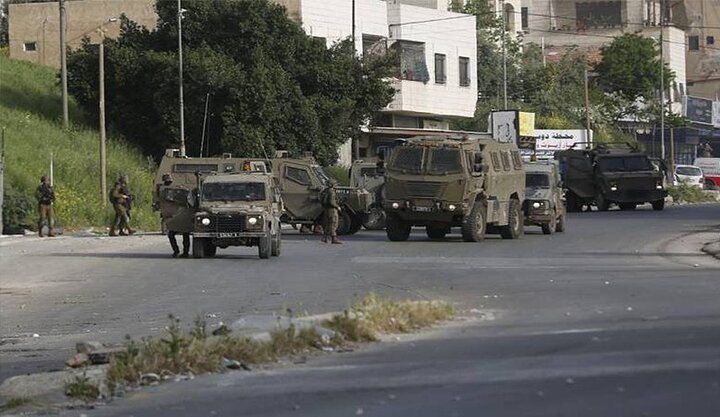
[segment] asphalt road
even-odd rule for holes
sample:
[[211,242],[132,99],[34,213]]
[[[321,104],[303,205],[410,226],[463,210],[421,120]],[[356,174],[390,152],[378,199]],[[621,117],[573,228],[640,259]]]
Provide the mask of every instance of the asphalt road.
[[709,231],[720,223],[720,205],[671,207],[660,213],[644,207],[633,212],[580,213],[570,216],[567,233],[543,236],[537,228],[528,228],[520,241],[506,241],[492,235],[481,244],[463,243],[457,234],[444,241],[431,241],[418,229],[407,243],[389,243],[382,232],[364,232],[346,239],[344,245],[323,245],[314,238],[287,233],[281,258],[259,261],[253,248],[222,249],[216,259],[193,260],[171,259],[162,236],[14,241],[0,247],[0,378],[33,370],[59,368],[78,340],[121,341],[125,333],[137,337],[160,334],[171,312],[189,322],[200,313],[212,322],[231,322],[247,314],[272,314],[287,310],[310,314],[339,310],[371,291],[395,298],[442,299],[456,303],[462,313],[479,318],[422,335],[412,335],[345,354],[325,356],[288,369],[218,375],[150,389],[88,415],[183,416],[215,415],[308,416],[370,415],[607,416],[718,416],[720,407],[720,262],[698,254],[699,241],[694,233]]

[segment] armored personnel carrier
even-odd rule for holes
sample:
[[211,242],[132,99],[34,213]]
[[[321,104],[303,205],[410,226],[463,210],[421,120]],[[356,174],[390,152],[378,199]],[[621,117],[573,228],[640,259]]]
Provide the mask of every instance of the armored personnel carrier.
[[440,136],[419,136],[401,140],[395,148],[386,163],[385,172],[385,198],[383,206],[387,214],[386,234],[390,241],[404,241],[408,239],[413,226],[424,226],[430,239],[442,239],[450,232],[452,227],[460,227],[463,240],[470,242],[478,242],[484,239],[486,232],[499,232],[504,239],[518,239],[523,233],[522,203],[525,197],[525,174],[521,158],[515,144],[497,142],[488,134],[448,134]]
[[[258,164],[263,164],[276,180],[284,203],[284,211],[281,217],[282,222],[292,224],[318,224],[323,210],[320,201],[320,194],[327,185],[329,178],[322,168],[310,157],[299,159],[287,157],[287,152],[279,152],[276,158],[271,159],[253,158],[237,158],[227,154],[220,157],[182,158],[177,150],[170,148],[162,159],[157,172],[155,183],[158,188],[162,185],[162,175],[171,174],[176,188],[190,190],[197,187],[198,176],[203,177],[213,173],[224,174],[253,171]],[[337,234],[355,234],[362,226],[363,220],[368,212],[372,203],[371,195],[365,190],[352,187],[337,186],[336,191],[342,207]],[[161,206],[175,204],[158,198],[156,193],[156,206],[163,211]]]
[[568,211],[573,212],[581,211],[584,206],[594,205],[601,211],[607,211],[612,204],[617,204],[621,210],[634,210],[638,204],[651,203],[654,210],[663,210],[667,192],[663,184],[663,174],[651,162],[647,154],[632,146],[607,144],[609,145],[599,145],[589,149],[572,149],[556,152],[555,159],[559,161],[562,179],[567,190],[566,198]]

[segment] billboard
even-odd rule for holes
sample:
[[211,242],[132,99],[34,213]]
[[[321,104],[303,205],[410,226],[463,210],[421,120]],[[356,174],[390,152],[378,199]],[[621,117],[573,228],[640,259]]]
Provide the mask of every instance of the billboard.
[[[570,149],[573,145],[578,144],[577,148],[583,147],[580,143],[592,141],[592,131],[590,131],[590,138],[587,140],[586,129],[535,129],[535,152],[538,159],[552,159],[556,151]],[[530,156],[533,152],[523,149],[521,152],[523,156]]]
[[712,107],[712,123],[715,128],[720,128],[720,101],[714,101]]
[[683,110],[684,116],[688,118],[692,122],[710,125],[713,125],[713,104],[712,100],[687,96],[686,95],[684,102]]
[[535,126],[535,114],[527,112],[519,112],[519,136],[524,137],[530,137],[534,136]]
[[498,142],[505,143],[516,143],[518,136],[518,112],[514,110],[508,111],[495,111],[491,113],[491,132],[493,136]]

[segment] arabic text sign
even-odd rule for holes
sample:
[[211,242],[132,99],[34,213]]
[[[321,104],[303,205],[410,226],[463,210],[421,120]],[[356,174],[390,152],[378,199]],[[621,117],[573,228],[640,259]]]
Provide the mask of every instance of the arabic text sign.
[[590,142],[592,139],[586,139],[586,131],[582,129],[559,130],[547,129],[535,129],[536,144],[535,151],[557,151],[569,149],[576,143],[586,142]]

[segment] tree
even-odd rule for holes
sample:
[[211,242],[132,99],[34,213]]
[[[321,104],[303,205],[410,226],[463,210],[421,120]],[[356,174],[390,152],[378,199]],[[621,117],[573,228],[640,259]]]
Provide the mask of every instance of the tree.
[[[297,153],[310,150],[322,163],[334,163],[338,146],[359,133],[360,126],[391,101],[394,91],[383,79],[390,71],[390,58],[364,62],[355,55],[351,42],[346,40],[327,48],[324,41],[308,37],[298,23],[288,18],[285,8],[265,0],[198,0],[184,3],[183,36],[186,143],[189,154],[198,154],[207,94],[211,95],[206,140],[210,140],[210,153],[230,152],[245,156],[262,157],[272,155],[277,148]],[[177,33],[176,4],[157,0],[158,23],[156,31],[149,31],[122,17],[121,36],[116,40],[106,40],[106,98],[108,119],[112,126],[148,153],[158,156],[167,147],[177,145],[179,135]],[[71,53],[68,60],[70,90],[89,115],[97,115],[97,47],[86,42],[80,49]]]

